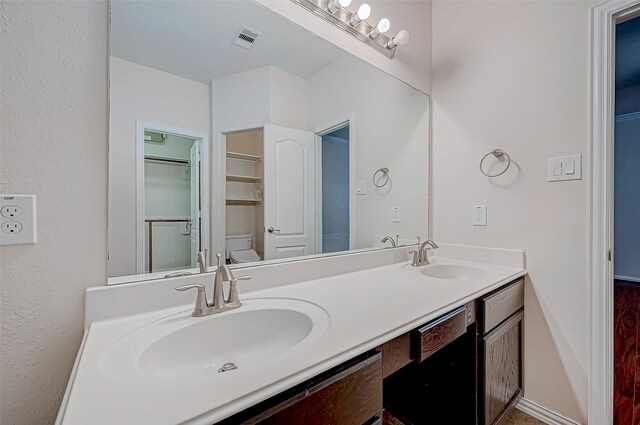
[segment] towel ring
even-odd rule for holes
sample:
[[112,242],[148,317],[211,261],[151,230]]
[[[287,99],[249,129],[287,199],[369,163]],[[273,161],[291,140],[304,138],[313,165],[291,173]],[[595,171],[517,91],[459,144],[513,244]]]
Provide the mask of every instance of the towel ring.
[[[485,176],[490,178],[497,177],[505,173],[509,168],[511,164],[511,160],[509,155],[501,149],[494,149],[485,155],[481,160],[479,165],[481,173]],[[494,174],[489,174],[483,170],[483,163],[488,156],[493,155],[497,159],[505,155],[508,161],[505,169],[498,173]]]
[[[379,169],[374,173],[373,178],[373,183],[375,187],[380,188],[384,187],[388,182],[389,180],[389,169],[385,167]],[[380,178],[385,177],[384,182],[380,184],[376,178],[376,177],[380,172],[384,175]]]

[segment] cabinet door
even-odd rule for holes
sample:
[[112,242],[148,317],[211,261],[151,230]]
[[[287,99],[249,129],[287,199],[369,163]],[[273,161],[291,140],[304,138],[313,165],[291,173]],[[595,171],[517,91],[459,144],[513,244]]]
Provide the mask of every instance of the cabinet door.
[[522,356],[523,326],[523,312],[522,310],[505,321],[488,334],[482,339],[484,375],[483,393],[484,403],[484,425],[490,425],[497,424],[519,400],[522,395]]

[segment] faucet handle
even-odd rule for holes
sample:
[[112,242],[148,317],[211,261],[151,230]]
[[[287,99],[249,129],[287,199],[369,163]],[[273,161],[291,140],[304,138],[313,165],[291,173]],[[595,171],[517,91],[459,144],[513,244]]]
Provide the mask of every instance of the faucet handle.
[[241,305],[240,302],[237,287],[237,282],[241,280],[249,280],[253,278],[253,276],[249,275],[235,277],[230,281],[229,296],[226,304],[233,304],[237,303],[238,306]]
[[193,312],[192,313],[193,316],[201,316],[204,312],[204,311],[208,306],[205,286],[201,284],[187,284],[174,288],[178,291],[184,291],[192,289],[197,289],[197,294]]

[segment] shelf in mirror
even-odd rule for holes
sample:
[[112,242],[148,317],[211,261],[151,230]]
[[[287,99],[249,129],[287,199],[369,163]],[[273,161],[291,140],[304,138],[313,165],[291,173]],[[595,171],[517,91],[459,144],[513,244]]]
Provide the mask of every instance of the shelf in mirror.
[[251,183],[257,183],[262,182],[262,178],[258,177],[251,176],[229,175],[226,176],[226,181],[238,182]]
[[226,201],[226,205],[229,206],[254,206],[258,205],[262,203],[261,200],[251,199],[227,199]]
[[233,152],[227,151],[226,154],[227,159],[243,160],[247,161],[258,162],[262,160],[262,157],[255,155],[246,154],[237,152]]

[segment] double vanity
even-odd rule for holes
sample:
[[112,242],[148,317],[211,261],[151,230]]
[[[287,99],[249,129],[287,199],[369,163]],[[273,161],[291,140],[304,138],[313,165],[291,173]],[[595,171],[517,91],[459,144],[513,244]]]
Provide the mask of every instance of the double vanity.
[[195,292],[175,292],[177,286],[202,284],[210,291],[215,274],[207,273],[131,284],[93,288],[87,290],[85,334],[57,421],[61,424],[103,424],[323,423],[348,424],[383,423],[408,423],[471,423],[497,424],[522,393],[522,328],[524,297],[524,253],[515,251],[441,244],[436,256],[428,257],[429,265],[411,266],[411,246],[234,269],[235,277],[253,275],[253,279],[237,283],[241,307],[200,317],[193,317]]

